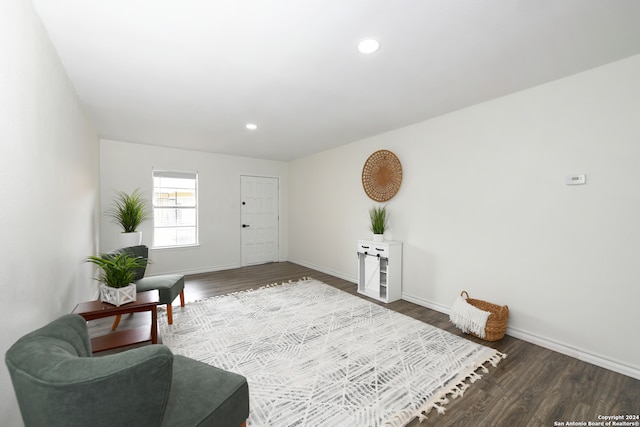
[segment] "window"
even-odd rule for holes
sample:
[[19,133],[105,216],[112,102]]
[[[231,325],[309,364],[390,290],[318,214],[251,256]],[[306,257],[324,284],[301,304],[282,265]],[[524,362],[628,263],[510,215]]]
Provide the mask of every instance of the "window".
[[198,245],[197,214],[197,173],[189,172],[159,171],[153,170],[154,189],[153,193],[154,247],[173,247]]

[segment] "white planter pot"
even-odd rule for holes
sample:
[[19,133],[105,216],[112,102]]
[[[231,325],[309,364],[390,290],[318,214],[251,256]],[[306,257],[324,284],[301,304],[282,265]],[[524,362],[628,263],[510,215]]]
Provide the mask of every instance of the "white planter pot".
[[111,304],[116,306],[120,306],[128,303],[135,302],[136,298],[136,285],[132,283],[128,286],[120,288],[113,288],[101,283],[99,287],[100,295],[100,301]]
[[140,245],[142,242],[142,231],[135,231],[137,232],[124,233],[124,232],[120,234],[120,243],[121,247],[128,247]]
[[373,241],[376,242],[380,242],[384,241],[384,235],[382,234],[374,234],[373,237]]

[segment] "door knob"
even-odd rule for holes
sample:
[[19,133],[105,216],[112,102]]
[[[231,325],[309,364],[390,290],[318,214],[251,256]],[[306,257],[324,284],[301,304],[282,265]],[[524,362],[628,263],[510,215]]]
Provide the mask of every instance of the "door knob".
[[245,228],[249,227],[251,225],[247,224],[242,224],[242,227]]

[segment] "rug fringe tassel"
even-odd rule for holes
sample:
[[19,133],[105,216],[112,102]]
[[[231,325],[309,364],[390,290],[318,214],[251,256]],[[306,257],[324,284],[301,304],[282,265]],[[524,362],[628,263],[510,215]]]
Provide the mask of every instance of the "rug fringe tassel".
[[[233,292],[221,295],[218,295],[197,300],[192,302],[201,302],[215,299],[232,295],[245,294],[243,293],[253,292],[258,290],[270,288],[287,284],[303,282],[309,281],[314,279],[310,277],[303,277],[297,280],[290,279],[289,281],[285,282],[277,282],[263,285],[256,289],[251,288],[249,289]],[[162,306],[158,306],[159,309],[162,309]]]
[[[287,284],[304,282],[309,281],[314,279],[310,277],[303,277],[297,280],[295,280],[291,279],[286,282],[276,282],[264,285],[258,288],[257,290],[265,289],[279,286]],[[251,291],[253,290],[252,288]]]
[[[450,389],[442,392],[437,396],[427,401],[416,411],[408,418],[405,417],[406,411],[400,414],[397,414],[393,421],[385,423],[385,425],[396,427],[397,426],[405,426],[415,418],[421,423],[429,418],[426,416],[434,409],[439,414],[444,414],[446,409],[445,406],[450,401],[447,396],[453,399],[464,396],[464,392],[469,386],[468,382],[472,384],[483,377],[476,371],[480,370],[484,373],[490,372],[484,364],[489,363],[495,368],[499,362],[507,357],[507,354],[496,351],[485,363],[475,366],[470,367],[471,371],[458,378]],[[409,421],[400,421],[400,419],[407,420]]]

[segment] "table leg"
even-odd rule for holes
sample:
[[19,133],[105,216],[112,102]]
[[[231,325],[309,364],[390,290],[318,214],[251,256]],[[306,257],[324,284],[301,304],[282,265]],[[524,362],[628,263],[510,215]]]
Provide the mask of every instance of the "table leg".
[[157,344],[158,342],[158,338],[157,317],[157,306],[154,305],[151,310],[151,338],[152,344]]

